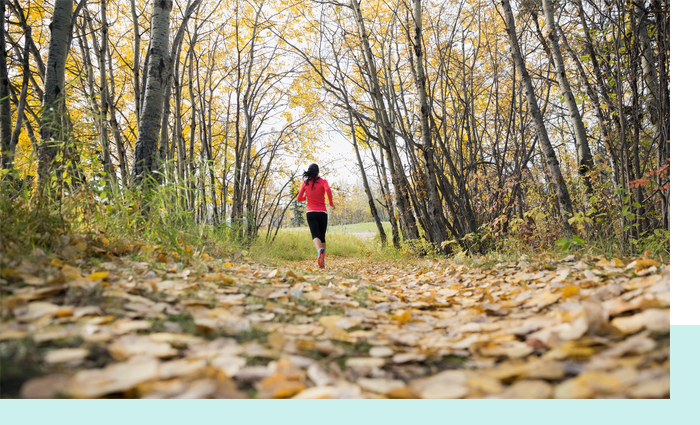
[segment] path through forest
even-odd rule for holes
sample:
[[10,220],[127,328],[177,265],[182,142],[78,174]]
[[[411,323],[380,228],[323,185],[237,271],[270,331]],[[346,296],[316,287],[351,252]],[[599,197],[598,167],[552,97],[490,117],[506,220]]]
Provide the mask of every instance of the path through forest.
[[[32,259],[2,270],[2,397],[39,397],[248,398],[376,398],[585,398],[670,397],[669,268],[646,258],[627,260],[572,256],[558,259],[545,255],[516,262],[457,264],[451,260],[416,260],[397,263],[329,257],[327,270],[314,269],[312,261],[290,263],[275,269],[253,262],[244,251],[224,260],[203,255],[180,262],[167,253],[154,253],[154,262],[135,262],[126,257],[110,256],[109,261],[63,262],[37,251]],[[83,241],[73,240],[63,249],[86,250]]]

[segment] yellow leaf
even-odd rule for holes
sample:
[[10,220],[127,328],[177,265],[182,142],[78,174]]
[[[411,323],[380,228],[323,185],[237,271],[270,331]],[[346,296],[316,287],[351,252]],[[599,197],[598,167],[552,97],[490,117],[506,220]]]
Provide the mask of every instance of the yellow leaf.
[[217,273],[214,277],[214,279],[226,284],[233,284],[236,282],[235,281],[232,277],[225,275],[221,273]]
[[567,298],[576,295],[578,295],[580,291],[578,287],[573,285],[569,285],[564,288],[562,295],[562,297],[566,299]]
[[398,322],[401,325],[405,324],[409,322],[411,318],[411,312],[412,311],[408,310],[406,311],[400,315],[393,315],[392,318]]
[[594,349],[590,347],[577,345],[576,343],[569,341],[561,346],[560,349],[569,356],[576,357],[590,357],[595,353]]
[[91,274],[87,277],[89,278],[96,281],[108,277],[110,273],[108,272],[96,272]]
[[656,261],[651,259],[640,259],[636,261],[636,267],[639,268],[646,268],[654,266],[658,266],[660,264]]

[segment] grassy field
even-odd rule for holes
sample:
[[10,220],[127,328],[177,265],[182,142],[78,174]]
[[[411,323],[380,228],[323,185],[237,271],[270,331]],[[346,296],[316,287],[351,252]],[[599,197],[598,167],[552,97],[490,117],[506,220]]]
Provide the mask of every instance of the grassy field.
[[[348,257],[369,257],[387,259],[398,258],[402,255],[392,247],[382,248],[378,235],[376,225],[372,223],[360,223],[349,225],[330,226],[327,233],[327,252],[329,256]],[[251,255],[256,259],[270,263],[289,261],[298,261],[315,257],[316,253],[307,227],[298,227],[281,229],[272,244],[265,244],[264,238],[260,238],[251,248]],[[387,222],[383,223],[388,239],[392,233],[388,222]]]
[[[378,235],[376,223],[372,222],[367,222],[365,223],[359,223],[344,225],[329,226],[327,233],[371,233]],[[280,230],[305,231],[309,232],[307,226],[302,226],[300,227],[291,227],[282,229]],[[391,227],[389,222],[382,222],[383,226],[388,238],[390,238],[391,232]]]
[[[366,233],[370,232],[378,235],[378,230],[376,224],[373,222],[369,222],[365,223],[360,223],[345,225],[330,226],[327,233]],[[391,227],[389,222],[381,222],[387,235],[390,239],[391,231]]]

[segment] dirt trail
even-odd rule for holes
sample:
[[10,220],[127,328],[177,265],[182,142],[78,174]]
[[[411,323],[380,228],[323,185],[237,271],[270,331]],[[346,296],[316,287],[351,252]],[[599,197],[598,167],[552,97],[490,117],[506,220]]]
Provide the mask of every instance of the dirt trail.
[[642,258],[630,263],[593,257],[556,260],[550,258],[469,268],[449,261],[412,261],[399,264],[328,256],[328,269],[318,270],[311,261],[295,262],[277,270],[254,263],[242,254],[235,259],[201,258],[197,261],[141,263],[120,258],[82,269],[55,259],[40,266],[27,262],[2,270],[4,324],[0,333],[3,396],[44,397],[89,397],[118,396],[160,398],[254,397],[339,398],[551,398],[668,397],[670,393],[669,268]]

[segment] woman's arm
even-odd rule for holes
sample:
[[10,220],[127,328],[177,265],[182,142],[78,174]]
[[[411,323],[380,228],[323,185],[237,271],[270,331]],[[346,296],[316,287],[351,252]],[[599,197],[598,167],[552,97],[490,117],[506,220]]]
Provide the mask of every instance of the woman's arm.
[[324,181],[324,188],[327,194],[329,201],[330,206],[334,208],[332,193],[327,181]]
[[303,183],[302,184],[301,189],[298,195],[297,196],[297,201],[301,202],[306,200],[305,191],[306,186],[305,182]]

